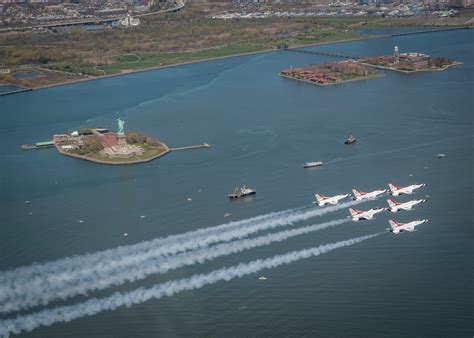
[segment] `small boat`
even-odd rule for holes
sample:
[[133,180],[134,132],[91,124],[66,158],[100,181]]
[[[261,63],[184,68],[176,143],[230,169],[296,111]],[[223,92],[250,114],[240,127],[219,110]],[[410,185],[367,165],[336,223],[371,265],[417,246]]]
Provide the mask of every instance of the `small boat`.
[[440,153],[436,156],[439,158],[444,158],[445,156],[445,154],[441,153]]
[[348,144],[352,144],[356,142],[356,141],[355,137],[351,134],[347,137],[349,138],[343,143]]
[[323,164],[323,162],[319,161],[315,162],[307,162],[302,166],[305,168],[309,168],[322,166]]
[[228,194],[228,197],[231,198],[231,199],[244,197],[256,194],[256,191],[251,188],[244,186],[240,188],[241,189],[235,188],[234,192]]
[[224,218],[227,218],[231,216],[231,214],[229,213],[225,213],[224,216]]
[[261,276],[257,279],[262,280],[267,280],[267,278],[263,276]]

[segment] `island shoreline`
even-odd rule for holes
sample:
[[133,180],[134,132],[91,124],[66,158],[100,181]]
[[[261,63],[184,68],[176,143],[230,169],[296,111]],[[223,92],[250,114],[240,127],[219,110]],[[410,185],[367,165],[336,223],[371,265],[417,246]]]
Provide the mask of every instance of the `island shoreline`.
[[[17,91],[5,93],[0,93],[0,96],[17,94],[26,92],[46,89],[74,84],[78,84],[84,82],[92,81],[140,73],[163,69],[212,61],[244,56],[254,55],[273,52],[284,51],[285,49],[268,48],[264,50],[242,53],[228,55],[197,60],[181,62],[174,64],[152,67],[138,70],[124,71],[120,73],[100,76],[55,83],[36,87],[21,87],[21,89]],[[316,46],[361,41],[373,39],[380,39],[393,37],[393,34],[384,34],[382,35],[369,35],[339,40],[296,45],[291,47],[293,49],[298,49]],[[472,27],[457,27],[449,29],[469,29]],[[7,85],[16,85],[9,83],[3,83]]]
[[[116,74],[112,74],[95,77],[56,83],[35,87],[27,88],[23,88],[17,91],[5,93],[2,95],[11,95],[20,93],[40,90],[80,83],[84,82],[93,81],[110,78],[146,72],[163,69],[175,67],[212,61],[236,57],[254,55],[273,52],[284,51],[284,49],[267,49],[265,50],[234,54],[198,60],[190,61],[167,65],[152,67],[144,69],[128,71]],[[343,43],[390,37],[390,35],[371,35],[367,36],[364,36],[348,39],[332,41],[298,45],[291,47],[293,49],[297,49],[315,46]],[[16,85],[9,83],[4,83],[7,85]],[[0,96],[2,96],[1,92]]]
[[278,75],[284,78],[285,78],[296,81],[304,82],[309,84],[316,85],[322,87],[327,87],[356,81],[360,81],[374,79],[379,78],[385,76],[385,74],[381,73],[376,75],[370,76],[366,76],[347,80],[343,80],[336,82],[324,84],[319,83],[310,81],[309,80],[301,79],[281,74],[282,73],[278,74]]
[[142,159],[131,160],[127,161],[128,160],[120,161],[121,160],[113,161],[109,161],[105,159],[103,160],[91,157],[86,154],[82,155],[72,153],[65,151],[54,141],[54,146],[61,155],[74,158],[92,162],[99,164],[108,165],[128,165],[144,163],[149,162],[158,158],[166,155],[171,152],[169,146],[162,142],[159,142],[165,150],[159,154]]

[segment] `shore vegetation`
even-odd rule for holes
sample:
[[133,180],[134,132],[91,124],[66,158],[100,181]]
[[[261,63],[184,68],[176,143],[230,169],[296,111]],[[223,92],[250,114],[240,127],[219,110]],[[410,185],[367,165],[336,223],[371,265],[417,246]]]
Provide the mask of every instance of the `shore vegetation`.
[[[426,18],[413,18],[347,17],[272,17],[257,19],[236,19],[230,20],[212,19],[210,14],[231,8],[215,3],[201,4],[189,3],[181,12],[156,15],[142,18],[139,26],[132,28],[105,28],[101,30],[89,31],[77,28],[54,30],[4,33],[0,35],[0,66],[11,70],[10,74],[0,75],[0,83],[12,84],[27,88],[33,88],[149,69],[234,55],[284,48],[365,38],[371,37],[359,33],[361,29],[409,26],[463,25],[472,18],[466,17],[440,19]],[[37,72],[37,76],[25,78],[16,77],[15,74],[26,69]],[[287,7],[280,6],[282,11]]]

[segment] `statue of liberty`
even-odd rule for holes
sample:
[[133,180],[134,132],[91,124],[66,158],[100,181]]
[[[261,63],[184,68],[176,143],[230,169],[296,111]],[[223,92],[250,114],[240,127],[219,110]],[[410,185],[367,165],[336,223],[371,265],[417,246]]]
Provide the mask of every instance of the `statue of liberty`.
[[118,135],[124,135],[124,121],[119,118],[117,119],[118,127]]

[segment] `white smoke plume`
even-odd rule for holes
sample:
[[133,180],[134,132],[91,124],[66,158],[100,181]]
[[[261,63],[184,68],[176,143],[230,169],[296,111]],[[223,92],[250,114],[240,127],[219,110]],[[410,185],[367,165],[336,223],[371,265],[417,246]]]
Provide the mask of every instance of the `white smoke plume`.
[[232,279],[255,273],[264,269],[269,269],[310,257],[314,257],[342,247],[349,246],[382,234],[378,233],[351,239],[304,250],[291,252],[283,255],[279,255],[266,259],[261,259],[231,267],[216,270],[207,274],[198,274],[188,278],[159,284],[149,289],[140,288],[131,292],[125,293],[117,292],[107,298],[92,298],[82,303],[50,309],[45,309],[39,312],[17,317],[13,319],[0,320],[0,335],[7,337],[11,332],[16,334],[26,331],[30,331],[41,326],[49,326],[61,322],[68,322],[81,317],[93,315],[103,311],[114,310],[119,307],[137,304],[153,299],[159,299],[166,296],[172,296],[181,291],[197,289],[223,280],[228,281]]
[[9,299],[8,303],[2,304],[5,310],[17,309],[39,304],[45,305],[56,299],[65,299],[79,294],[86,295],[88,291],[104,289],[116,285],[120,285],[126,282],[133,282],[147,277],[153,274],[164,273],[177,268],[207,261],[222,256],[228,255],[261,246],[288,239],[288,238],[324,229],[348,222],[347,218],[269,234],[254,238],[240,240],[228,243],[223,243],[210,247],[206,247],[183,253],[158,259],[151,254],[139,264],[126,264],[114,269],[96,270],[96,266],[89,271],[82,269],[82,275],[66,284],[62,283],[50,283],[39,286],[35,284],[34,293],[31,293],[31,287],[27,290],[15,289],[16,297]]
[[212,227],[202,228],[181,234],[172,235],[162,238],[157,238],[150,241],[145,241],[132,245],[122,246],[94,253],[64,258],[44,263],[21,267],[2,272],[0,275],[0,286],[12,279],[14,279],[20,275],[24,278],[30,278],[40,274],[52,273],[53,274],[60,270],[65,272],[69,269],[73,270],[85,264],[92,265],[101,262],[110,258],[122,257],[125,251],[128,255],[137,252],[141,252],[150,248],[166,244],[172,242],[181,241],[191,237],[197,237],[228,230],[242,226],[260,222],[269,219],[275,218],[301,210],[301,208],[296,208],[262,215],[238,221],[236,221]]
[[[228,223],[233,225],[227,228],[223,225],[212,228],[194,231],[180,235],[175,235],[173,240],[168,237],[163,239],[167,241],[159,247],[159,240],[150,241],[130,246],[118,247],[114,257],[110,254],[114,249],[109,250],[102,256],[102,260],[92,264],[86,255],[81,265],[82,256],[73,257],[74,263],[71,267],[64,266],[64,260],[59,261],[57,265],[47,263],[46,274],[41,265],[32,265],[25,277],[20,267],[18,274],[13,274],[14,270],[8,272],[8,276],[4,278],[0,287],[0,313],[6,313],[40,305],[47,305],[51,300],[70,297],[79,294],[86,294],[87,290],[95,289],[93,281],[99,279],[98,276],[105,278],[119,269],[128,269],[142,264],[145,260],[156,259],[186,251],[205,247],[220,242],[226,242],[248,236],[257,232],[272,229],[326,214],[360,203],[360,201],[353,201],[324,208],[316,208],[300,211],[290,211],[264,218],[259,221],[254,218],[252,222],[244,221]],[[83,280],[85,285],[89,285],[89,289],[75,286],[79,280]],[[63,289],[76,290],[75,293],[70,292],[60,293]],[[43,290],[56,290],[56,292],[43,293]],[[96,252],[94,260],[101,255]],[[153,246],[147,245],[151,242],[156,242]],[[141,246],[143,250],[137,250],[137,246]]]

